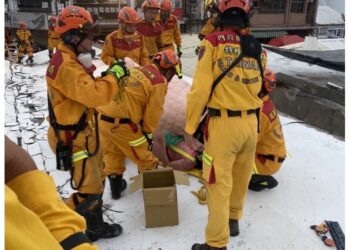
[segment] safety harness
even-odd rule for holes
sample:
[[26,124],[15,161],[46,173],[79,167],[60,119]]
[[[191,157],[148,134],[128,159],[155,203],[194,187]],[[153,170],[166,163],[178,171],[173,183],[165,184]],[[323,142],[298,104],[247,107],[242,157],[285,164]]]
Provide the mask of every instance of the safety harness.
[[[94,112],[94,117],[96,125],[95,131],[96,135],[96,147],[94,152],[90,153],[88,146],[88,139],[86,136],[85,145],[86,149],[73,153],[73,142],[76,138],[80,132],[84,130],[88,124],[87,119],[88,112],[86,108],[79,119],[77,124],[69,125],[62,125],[58,123],[55,115],[51,101],[48,94],[48,108],[49,114],[50,124],[54,130],[57,139],[56,152],[56,166],[57,170],[67,171],[71,171],[71,176],[74,176],[74,172],[73,163],[78,161],[83,160],[82,175],[78,185],[75,187],[73,183],[73,178],[70,179],[71,186],[74,190],[78,190],[81,186],[85,177],[85,173],[86,161],[88,157],[92,157],[98,152],[99,146],[99,136],[98,129],[97,112]],[[59,132],[61,131],[65,131],[66,143],[61,140]],[[75,131],[72,136],[71,131]]]
[[[240,38],[241,52],[234,62],[222,73],[216,78],[212,85],[211,91],[209,96],[209,100],[210,99],[216,87],[225,76],[230,71],[245,57],[254,58],[257,62],[259,67],[261,78],[263,81],[264,74],[261,59],[262,48],[260,43],[254,36],[250,35],[243,35],[241,36],[238,34]],[[203,139],[205,128],[210,117],[215,116],[221,116],[221,111],[216,109],[206,107],[202,114],[203,117],[194,135],[195,138],[202,143],[204,143],[204,137]],[[260,108],[252,110],[247,110],[247,114],[255,113],[257,117],[258,123],[258,133],[259,131],[259,126],[260,120],[259,118]],[[243,112],[239,111],[227,110],[227,113],[229,117],[237,116],[241,116]]]

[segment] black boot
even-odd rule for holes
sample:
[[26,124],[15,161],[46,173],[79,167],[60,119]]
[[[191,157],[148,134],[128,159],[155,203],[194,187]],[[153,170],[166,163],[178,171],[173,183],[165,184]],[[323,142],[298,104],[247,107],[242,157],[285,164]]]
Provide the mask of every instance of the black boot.
[[123,179],[123,175],[119,175],[113,174],[114,175],[109,175],[108,178],[110,183],[110,187],[113,200],[114,199],[119,199],[121,196],[121,192],[125,190],[127,186],[127,183],[125,179]]
[[192,246],[191,250],[227,250],[227,248],[225,247],[220,248],[216,247],[212,247],[206,244],[207,243],[203,244],[196,243]]
[[30,63],[33,64],[33,56],[29,57],[26,61],[26,63]]
[[234,237],[239,235],[239,227],[238,220],[230,219],[229,220],[229,224],[230,236]]
[[274,177],[267,175],[266,176],[264,175],[253,174],[249,184],[249,189],[253,191],[260,191],[266,188],[269,189],[275,188],[278,184],[278,182]]
[[88,238],[93,242],[101,238],[111,238],[119,236],[122,233],[123,229],[120,224],[107,224],[109,223],[103,221],[102,203],[101,201],[98,205],[91,210],[85,210],[82,214],[86,220],[87,228],[85,233]]
[[22,62],[23,57],[18,57],[17,62],[19,64],[23,63]]

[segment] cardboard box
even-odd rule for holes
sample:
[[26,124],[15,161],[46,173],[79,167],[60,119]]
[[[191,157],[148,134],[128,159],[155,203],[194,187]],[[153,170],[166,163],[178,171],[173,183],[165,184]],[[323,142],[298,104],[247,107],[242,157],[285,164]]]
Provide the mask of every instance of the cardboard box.
[[145,224],[146,228],[178,225],[179,223],[178,209],[176,184],[189,185],[189,179],[186,173],[174,170],[170,168],[165,168],[161,169],[157,169],[145,172],[132,178],[133,182],[130,186],[130,193],[133,193],[142,188],[143,193],[145,212]]

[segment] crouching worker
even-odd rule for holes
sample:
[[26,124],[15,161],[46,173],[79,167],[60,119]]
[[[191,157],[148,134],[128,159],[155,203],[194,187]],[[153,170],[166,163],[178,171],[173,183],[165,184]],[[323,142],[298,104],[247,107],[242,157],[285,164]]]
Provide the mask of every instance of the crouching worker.
[[91,63],[86,62],[92,48],[92,41],[98,30],[98,24],[88,11],[81,7],[75,6],[67,6],[59,14],[56,21],[55,31],[61,35],[61,41],[47,68],[46,79],[48,86],[48,99],[50,127],[48,131],[48,141],[52,150],[56,153],[57,167],[60,170],[70,171],[72,188],[77,191],[67,199],[66,204],[80,214],[85,217],[87,224],[86,234],[92,242],[98,239],[115,237],[121,234],[123,228],[118,224],[109,224],[103,221],[102,206],[102,198],[104,187],[104,179],[102,157],[102,153],[99,146],[98,131],[98,126],[94,111],[94,107],[108,104],[118,90],[118,82],[129,73],[123,62],[111,66],[103,77],[95,80],[91,75]]
[[5,242],[5,249],[10,250],[20,249],[23,250],[57,250],[62,249],[89,250],[98,249],[96,246],[92,245],[84,233],[86,226],[84,218],[66,206],[57,193],[56,187],[53,179],[44,172],[38,170],[33,160],[28,153],[5,136]]
[[271,189],[277,186],[278,182],[272,175],[276,173],[280,168],[286,156],[286,150],[282,127],[277,112],[276,108],[273,102],[269,97],[269,95],[276,85],[276,75],[268,69],[265,69],[263,86],[259,96],[263,100],[263,105],[260,111],[260,131],[258,134],[258,140],[256,150],[255,166],[253,174],[249,184],[249,189],[255,191],[260,191],[266,188]]
[[152,133],[156,128],[163,110],[163,105],[167,89],[167,83],[172,79],[175,74],[181,77],[180,60],[172,50],[166,50],[155,55],[152,64],[130,69],[130,76],[123,79],[120,83],[120,88],[117,94],[114,95],[113,101],[106,105],[97,108],[99,120],[101,140],[105,164],[105,172],[108,176],[113,199],[119,199],[123,190],[125,190],[127,183],[123,178],[123,174],[125,170],[125,158],[128,157],[137,165],[139,172],[156,168],[158,163],[158,159],[153,154],[151,150],[152,146]]

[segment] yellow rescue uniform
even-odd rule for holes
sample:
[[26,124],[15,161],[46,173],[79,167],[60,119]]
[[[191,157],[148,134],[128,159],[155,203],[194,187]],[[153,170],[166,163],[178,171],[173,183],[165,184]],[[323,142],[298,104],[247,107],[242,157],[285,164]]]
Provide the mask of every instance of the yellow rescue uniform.
[[[93,118],[94,107],[107,104],[118,89],[117,79],[110,74],[96,80],[87,73],[82,65],[78,63],[77,57],[73,51],[62,43],[60,43],[56,52],[51,59],[47,69],[46,78],[49,95],[58,124],[63,125],[72,125],[77,124],[83,113],[87,112],[86,124],[85,129],[79,132],[77,136],[73,141],[73,167],[71,171],[73,180],[76,186],[83,180],[79,189],[79,193],[90,194],[102,194],[104,189],[103,183],[104,177],[102,166],[102,151],[98,149],[94,156],[88,157],[88,153],[93,153],[96,149],[97,144],[95,122]],[[48,141],[53,152],[56,152],[57,139],[54,130],[51,126],[48,131]],[[60,130],[60,139],[65,143],[72,140],[75,130]],[[71,196],[66,203],[74,209]],[[85,168],[82,167],[85,163]],[[83,168],[84,172],[82,177]]]
[[16,35],[18,42],[18,58],[22,58],[25,50],[29,57],[33,57],[33,52],[31,44],[31,38],[32,40],[31,32],[27,29],[18,29],[16,33]]
[[215,27],[211,18],[209,18],[207,22],[202,28],[198,36],[201,41],[205,36],[206,36],[216,31],[219,31],[219,29]]
[[[15,250],[19,249],[28,250],[36,249],[37,250],[55,250],[63,249],[59,243],[75,233],[84,232],[86,227],[84,218],[73,211],[63,203],[57,192],[53,179],[45,173],[38,170],[34,170],[23,174],[10,181],[5,187],[5,248],[9,250]],[[84,243],[72,249],[75,250],[92,250],[98,248],[88,243]]]
[[161,38],[162,28],[160,24],[156,22],[152,23],[148,23],[144,21],[142,21],[138,24],[137,29],[137,31],[143,36],[146,50],[148,54],[149,58],[153,58],[153,57],[157,52],[158,54],[158,48],[162,46],[161,42]]
[[263,105],[261,109],[260,116],[260,130],[258,136],[258,141],[256,151],[256,157],[255,161],[256,167],[254,174],[265,175],[272,175],[276,173],[280,168],[286,156],[286,151],[285,142],[283,134],[282,128],[275,105],[270,99],[268,95],[263,97]]
[[137,31],[136,34],[129,38],[124,35],[122,30],[118,29],[110,34],[106,37],[104,45],[102,49],[101,59],[104,63],[111,66],[116,59],[123,59],[127,56],[137,63],[141,65],[145,65],[149,63],[149,58],[145,46],[144,42],[144,38]]
[[174,43],[175,43],[177,47],[181,47],[181,42],[182,42],[181,38],[181,34],[180,30],[176,16],[175,16],[171,14],[168,20],[164,23],[163,24],[159,16],[158,17],[158,21],[162,26],[163,31],[161,34],[161,42],[162,46],[158,49],[161,51],[168,49],[170,49],[175,50]]
[[49,54],[51,55],[54,49],[57,48],[60,41],[60,34],[59,34],[53,30],[49,29],[48,30],[48,46]]
[[129,77],[123,79],[119,92],[108,105],[98,107],[101,141],[105,163],[105,171],[107,175],[115,174],[120,175],[125,171],[125,158],[127,157],[137,164],[139,172],[142,172],[147,169],[152,169],[157,166],[158,160],[148,148],[148,143],[144,134],[150,134],[156,129],[163,111],[163,105],[167,89],[167,81],[160,73],[154,64],[131,69]]
[[[206,241],[208,245],[215,247],[225,247],[229,240],[229,219],[241,219],[243,207],[254,162],[257,139],[257,120],[256,113],[262,102],[258,96],[262,80],[259,67],[256,59],[245,57],[220,81],[210,98],[211,87],[214,81],[221,73],[225,71],[240,54],[240,38],[236,32],[232,30],[212,33],[202,40],[192,87],[187,99],[186,125],[185,131],[192,135],[196,130],[205,107],[215,111],[216,115],[211,115],[206,125],[205,134],[205,142],[203,156],[203,170],[202,177],[206,181],[207,191],[207,201],[209,212],[208,223],[206,229]],[[266,55],[262,53],[261,57],[263,68],[266,64]]]

